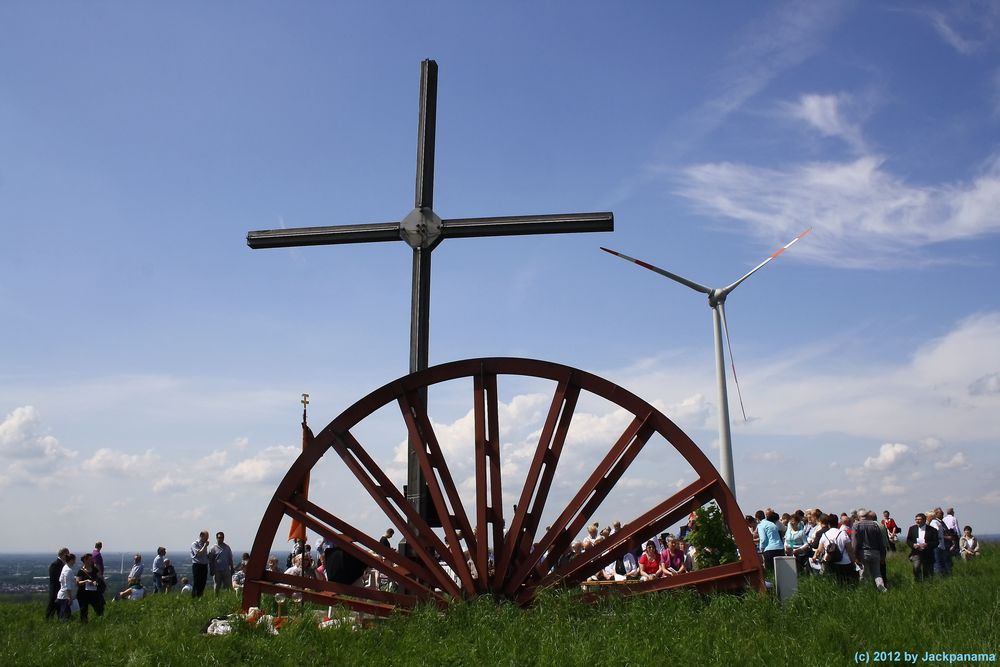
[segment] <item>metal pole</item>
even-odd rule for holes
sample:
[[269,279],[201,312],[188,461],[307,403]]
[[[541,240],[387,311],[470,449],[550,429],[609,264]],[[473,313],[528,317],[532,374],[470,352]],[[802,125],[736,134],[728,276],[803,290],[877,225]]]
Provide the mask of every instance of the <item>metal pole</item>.
[[[413,249],[410,337],[410,374],[428,368],[429,348],[429,320],[431,263],[432,249],[417,247]],[[421,443],[410,441],[408,449],[407,484],[407,500],[415,507],[422,518],[427,518],[427,509],[423,493],[424,479],[415,450]],[[426,389],[421,389],[420,400],[426,407]]]
[[735,485],[732,455],[732,443],[731,438],[725,363],[723,348],[723,339],[720,309],[721,304],[717,304],[712,307],[714,331],[716,371],[717,377],[719,412],[720,458],[720,472],[723,480],[729,487],[735,497]]

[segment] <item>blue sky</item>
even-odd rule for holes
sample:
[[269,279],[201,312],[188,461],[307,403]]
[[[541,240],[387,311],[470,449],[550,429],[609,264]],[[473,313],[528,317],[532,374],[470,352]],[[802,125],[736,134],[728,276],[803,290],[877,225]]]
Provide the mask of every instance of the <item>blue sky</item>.
[[[322,427],[358,398],[407,371],[410,255],[404,243],[255,251],[244,245],[247,230],[400,220],[412,207],[419,62],[433,57],[440,69],[435,211],[444,218],[612,210],[617,222],[614,234],[445,241],[434,253],[430,363],[482,356],[523,356],[557,361],[607,377],[658,406],[718,461],[711,317],[702,296],[598,251],[605,245],[711,286],[729,283],[808,226],[815,231],[732,293],[726,308],[749,422],[733,419],[737,492],[745,509],[888,507],[903,521],[935,505],[950,505],[980,532],[997,532],[1000,401],[1000,271],[1000,12],[993,3],[544,3],[507,3],[502,7],[457,3],[249,3],[8,3],[0,8],[0,495],[9,531],[2,550],[81,548],[101,537],[110,550],[184,546],[203,528],[225,530],[234,546],[249,546],[261,513],[299,446],[300,393],[311,393],[310,422]],[[631,478],[595,518],[627,520],[690,479],[668,450]],[[547,387],[511,384],[505,392],[505,465],[515,481],[549,396]],[[584,414],[567,470],[580,468],[615,436],[620,415],[597,403]],[[432,412],[460,479],[468,470],[468,418],[457,391]],[[333,461],[314,475],[314,497],[344,513],[369,505]],[[399,427],[373,419],[371,449],[399,476]],[[353,520],[377,534],[388,524],[366,508]],[[568,471],[555,496],[574,488]]]

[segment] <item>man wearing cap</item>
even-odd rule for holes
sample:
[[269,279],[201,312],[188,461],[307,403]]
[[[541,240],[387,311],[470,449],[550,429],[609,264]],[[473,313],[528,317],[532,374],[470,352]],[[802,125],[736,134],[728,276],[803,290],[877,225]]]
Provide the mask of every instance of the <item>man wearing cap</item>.
[[208,531],[202,531],[199,535],[199,540],[193,543],[190,550],[192,559],[192,576],[193,580],[192,597],[202,597],[206,585],[209,567],[209,561],[208,550],[209,546],[208,539],[209,535]]

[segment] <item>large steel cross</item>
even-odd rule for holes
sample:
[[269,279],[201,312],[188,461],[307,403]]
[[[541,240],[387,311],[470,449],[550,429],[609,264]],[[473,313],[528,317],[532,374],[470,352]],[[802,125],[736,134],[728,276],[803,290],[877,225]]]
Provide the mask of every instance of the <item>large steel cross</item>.
[[[433,210],[433,189],[437,86],[437,63],[432,60],[424,60],[421,65],[415,199],[414,209],[399,222],[251,231],[247,236],[247,245],[255,249],[404,240],[413,250],[410,337],[410,373],[423,370],[428,367],[431,253],[443,239],[450,238],[613,231],[613,214],[609,212],[477,218],[441,219]],[[412,440],[409,446],[406,496],[423,518],[434,521],[433,512]]]

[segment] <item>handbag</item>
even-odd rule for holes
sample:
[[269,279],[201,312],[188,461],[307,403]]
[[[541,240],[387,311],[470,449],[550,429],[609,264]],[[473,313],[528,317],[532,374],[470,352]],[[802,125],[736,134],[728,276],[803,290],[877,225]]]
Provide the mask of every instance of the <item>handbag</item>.
[[78,598],[74,598],[71,603],[70,609],[71,613],[78,613],[80,610],[80,606]]

